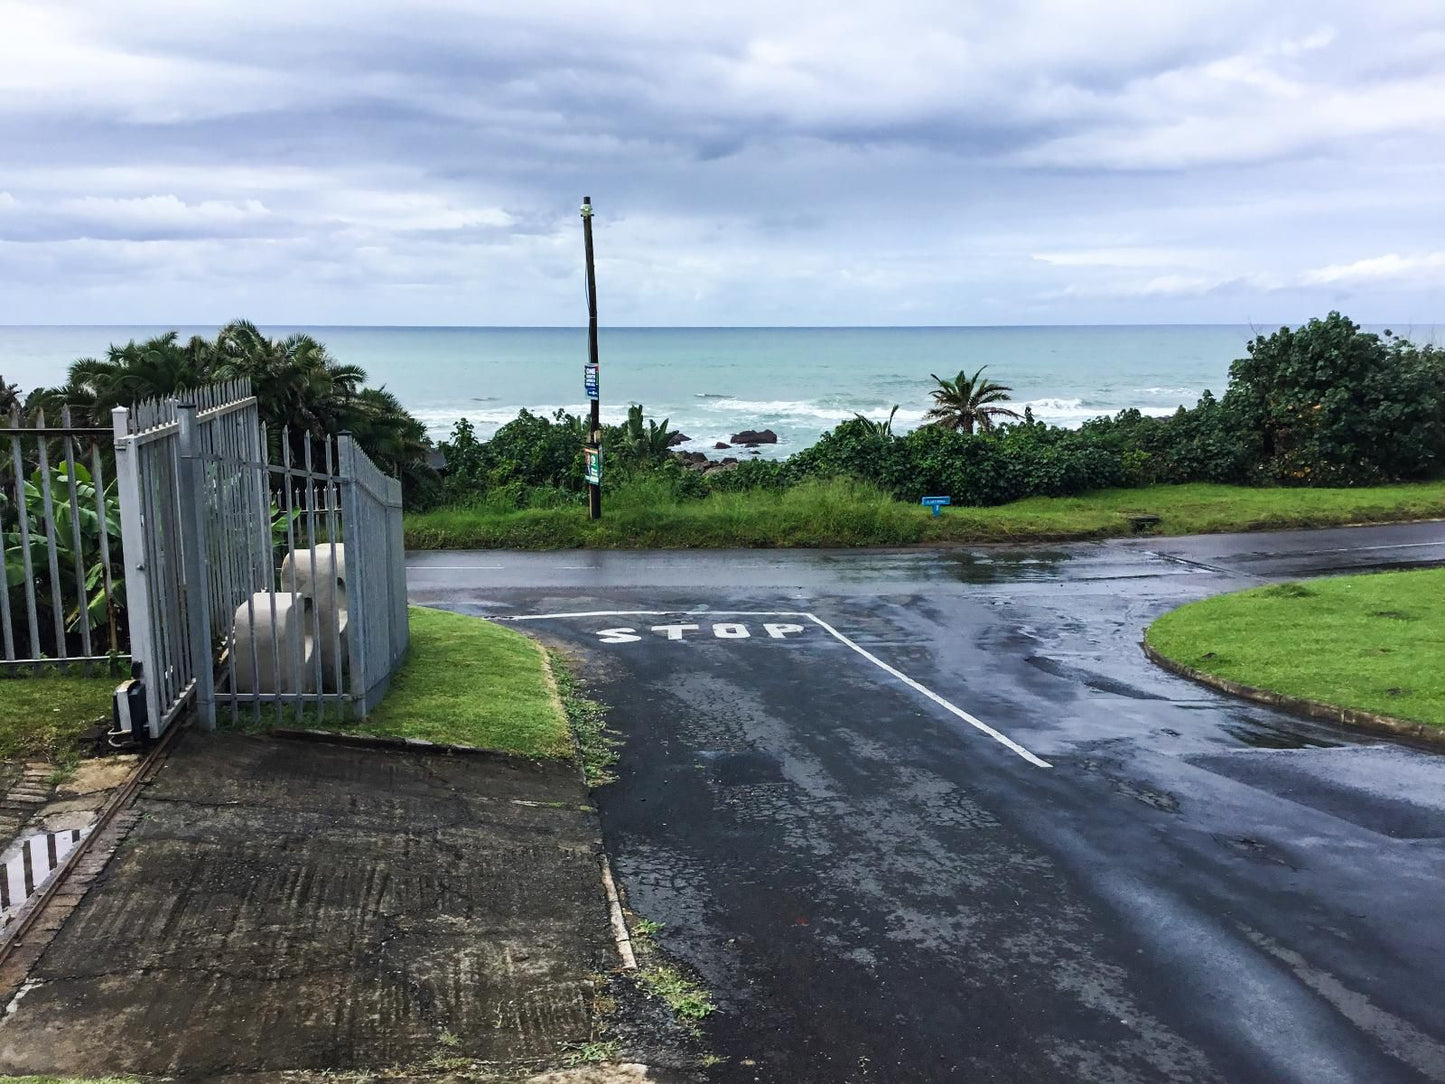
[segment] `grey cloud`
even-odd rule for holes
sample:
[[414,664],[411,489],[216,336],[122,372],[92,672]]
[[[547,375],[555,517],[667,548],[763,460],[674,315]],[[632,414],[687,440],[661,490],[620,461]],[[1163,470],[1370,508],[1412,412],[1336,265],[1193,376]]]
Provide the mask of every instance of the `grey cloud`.
[[[226,8],[146,0],[130,5],[23,3],[33,56],[0,72],[0,188],[15,204],[0,207],[0,320],[192,319],[230,316],[239,300],[276,308],[254,315],[275,322],[566,322],[576,318],[577,198],[595,196],[610,319],[642,323],[749,323],[1235,320],[1278,305],[1292,319],[1348,297],[1383,319],[1442,316],[1421,224],[1443,218],[1436,151],[1445,125],[1445,44],[1431,3],[1391,0],[1363,12],[1347,2],[1098,3],[1038,0],[1019,5],[902,0],[889,4],[803,4],[785,12],[758,0],[714,10],[678,6],[368,2],[295,6],[267,0]],[[1124,268],[1035,260],[1035,253],[1131,248],[1174,255]],[[1372,271],[1392,254],[1402,273]]]

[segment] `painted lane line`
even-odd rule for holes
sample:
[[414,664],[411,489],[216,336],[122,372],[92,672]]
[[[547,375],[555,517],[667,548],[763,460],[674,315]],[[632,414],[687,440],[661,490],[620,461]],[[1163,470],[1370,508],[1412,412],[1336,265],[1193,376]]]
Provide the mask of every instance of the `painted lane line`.
[[1387,550],[1445,546],[1445,541],[1427,541],[1393,544],[1382,544],[1354,547],[1342,547],[1303,552],[1299,554],[1270,554],[1266,556],[1310,556],[1337,553],[1364,552]]
[[408,571],[422,571],[435,570],[439,571],[474,570],[500,570],[506,566],[500,565],[450,565],[428,564],[409,564],[405,566]]
[[501,619],[515,621],[559,619],[587,617],[653,616],[764,616],[806,618],[826,631],[841,643],[968,724],[992,738],[1034,766],[1048,769],[1052,765],[1010,738],[882,660],[841,633],[830,624],[810,612],[685,610],[650,611],[642,610],[603,610],[595,611],[510,616]]
[[813,616],[805,612],[690,610],[608,610],[522,615],[499,615],[493,620],[523,621],[573,618],[631,616],[732,616],[786,617],[805,618]]
[[1051,765],[994,728],[983,722],[874,655],[813,614],[807,614],[809,618],[841,642],[911,688],[922,694],[954,715],[997,741],[1030,763],[1038,767],[1047,768]]

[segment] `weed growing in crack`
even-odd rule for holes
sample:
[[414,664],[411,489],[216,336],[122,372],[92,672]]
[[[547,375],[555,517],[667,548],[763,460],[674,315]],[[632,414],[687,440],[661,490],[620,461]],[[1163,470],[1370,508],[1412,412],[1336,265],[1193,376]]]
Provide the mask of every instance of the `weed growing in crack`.
[[615,1040],[596,1040],[582,1043],[569,1044],[562,1063],[569,1068],[616,1060],[620,1053],[619,1043]]
[[716,1006],[707,990],[673,966],[666,964],[657,964],[640,969],[636,973],[637,980],[645,990],[662,999],[676,1015],[685,1020],[698,1021],[716,1011]]

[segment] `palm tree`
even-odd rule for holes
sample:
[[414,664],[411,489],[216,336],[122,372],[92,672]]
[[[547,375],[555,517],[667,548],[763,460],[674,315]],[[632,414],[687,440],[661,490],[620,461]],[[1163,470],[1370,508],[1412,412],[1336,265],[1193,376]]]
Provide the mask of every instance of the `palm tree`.
[[7,383],[0,375],[0,415],[5,415],[20,408],[21,403],[18,385]]
[[274,428],[287,426],[297,435],[309,433],[318,437],[338,431],[339,418],[364,384],[366,373],[360,367],[338,363],[321,343],[308,335],[298,333],[279,340],[268,339],[249,321],[237,320],[220,329],[214,342],[200,345],[213,380],[249,377],[263,417]]
[[992,405],[1009,401],[1011,388],[983,378],[985,367],[981,367],[970,378],[964,369],[952,381],[931,374],[938,386],[930,393],[936,405],[925,414],[925,419],[931,424],[972,434],[976,426],[980,432],[989,432],[993,429],[996,417],[1019,418],[1019,413],[1007,407]]
[[122,346],[110,345],[104,359],[81,358],[70,365],[68,384],[49,393],[89,419],[91,425],[109,425],[109,412],[116,406],[131,406],[143,400],[173,396],[203,385],[208,378],[203,360],[198,356],[196,339],[182,346],[176,332],[171,331],[139,343],[133,340]]
[[388,391],[364,388],[366,373],[362,368],[337,362],[322,343],[303,333],[272,340],[250,321],[236,320],[222,327],[213,340],[195,337],[183,344],[174,330],[143,342],[110,347],[104,359],[82,358],[71,364],[67,385],[33,393],[30,405],[70,406],[77,417],[97,426],[109,425],[109,410],[146,399],[176,396],[208,383],[249,377],[262,420],[268,425],[273,450],[279,450],[282,431],[289,428],[293,455],[302,456],[309,440],[324,440],[350,428],[367,455],[384,469],[401,477],[409,493],[422,491],[437,480],[427,463],[428,441],[424,427]]

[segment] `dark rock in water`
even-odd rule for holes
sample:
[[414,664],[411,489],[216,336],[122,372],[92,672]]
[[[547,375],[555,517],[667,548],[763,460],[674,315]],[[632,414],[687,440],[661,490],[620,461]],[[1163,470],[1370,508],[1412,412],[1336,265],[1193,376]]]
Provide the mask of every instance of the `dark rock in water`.
[[768,428],[761,431],[745,430],[732,436],[731,441],[734,444],[749,445],[774,444],[778,442],[778,435]]
[[749,446],[749,454],[755,456],[760,454],[760,449],[756,446]]
[[728,449],[732,446],[727,443],[719,441],[720,442],[715,443],[714,448],[716,450],[723,450]]
[[720,461],[720,465],[726,466],[727,465],[735,465],[740,461],[735,457],[725,457]]
[[708,463],[708,458],[704,453],[683,451],[673,453],[679,460],[691,466],[698,467]]
[[681,432],[676,432],[670,439],[668,445],[669,448],[691,441],[692,438]]

